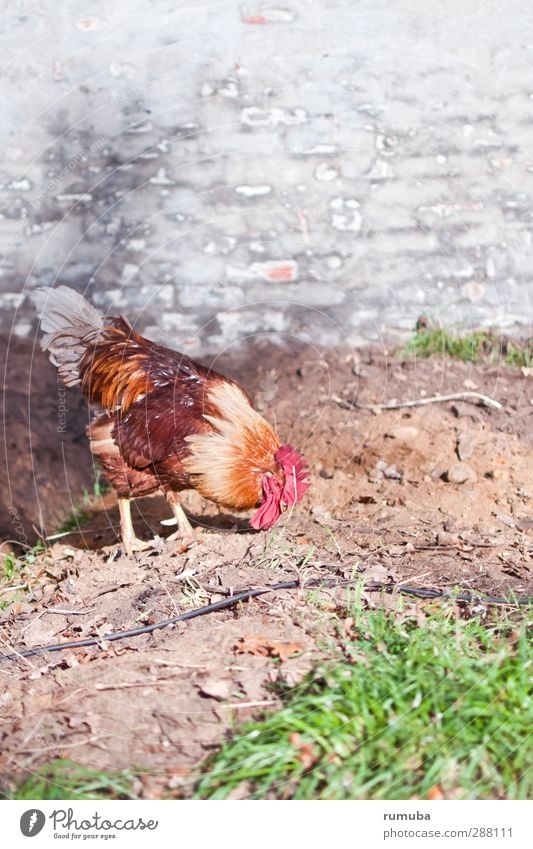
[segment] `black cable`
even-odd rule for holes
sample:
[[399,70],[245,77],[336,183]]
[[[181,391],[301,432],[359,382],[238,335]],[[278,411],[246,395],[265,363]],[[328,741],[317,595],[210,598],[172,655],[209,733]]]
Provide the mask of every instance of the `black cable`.
[[231,607],[237,603],[271,591],[296,588],[300,585],[298,581],[293,581],[272,585],[268,587],[264,587],[246,590],[231,597],[184,613],[171,618],[149,625],[120,632],[116,632],[95,638],[88,638],[81,640],[64,643],[52,644],[5,655],[0,655],[0,661],[29,657],[36,655],[42,652],[54,652],[63,650],[97,645],[107,642],[111,642],[150,633],[177,623]]
[[[230,597],[156,623],[125,631],[115,632],[98,637],[31,648],[23,651],[0,655],[0,662],[34,656],[46,652],[54,652],[97,645],[152,633],[160,629],[214,612],[230,608],[239,603],[264,594],[281,590],[298,588],[307,589],[325,587],[346,586],[354,582],[318,579],[302,584],[296,580],[260,587],[247,589]],[[467,593],[458,594],[427,588],[419,588],[406,585],[373,583],[362,587],[366,591],[376,591],[397,592],[427,599],[449,599],[458,602],[518,606],[533,605],[533,597],[523,597],[515,599],[507,599],[503,597],[483,597],[475,594]]]

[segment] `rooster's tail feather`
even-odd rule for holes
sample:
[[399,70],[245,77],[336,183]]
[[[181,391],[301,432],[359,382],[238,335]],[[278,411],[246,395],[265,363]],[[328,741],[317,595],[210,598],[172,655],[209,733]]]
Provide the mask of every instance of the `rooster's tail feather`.
[[55,365],[64,384],[68,386],[74,386],[80,382],[79,364],[88,347],[94,344],[104,326],[103,318],[87,300],[71,288],[62,285],[56,288],[40,288],[33,293],[32,299],[40,315],[41,327],[45,334],[40,342],[43,350],[48,351],[51,362]]

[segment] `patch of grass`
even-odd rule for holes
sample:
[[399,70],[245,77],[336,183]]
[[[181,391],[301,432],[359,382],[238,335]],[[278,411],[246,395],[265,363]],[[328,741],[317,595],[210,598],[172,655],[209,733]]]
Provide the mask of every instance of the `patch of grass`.
[[92,511],[82,506],[78,506],[73,509],[57,529],[57,533],[67,533],[78,530],[89,522],[93,516]]
[[111,487],[109,483],[103,479],[102,473],[100,469],[96,467],[95,472],[95,480],[93,486],[93,496],[95,499],[99,499],[108,492],[111,491]]
[[320,669],[298,687],[283,694],[284,708],[262,720],[246,724],[205,766],[205,773],[195,789],[195,798],[224,799],[236,788],[250,798],[341,799],[424,798],[438,785],[446,795],[456,798],[528,798],[533,791],[530,754],[530,734],[533,721],[532,679],[533,655],[523,625],[516,632],[502,623],[488,627],[475,620],[457,620],[454,607],[442,607],[420,623],[420,616],[395,614],[382,610],[361,614],[354,612],[353,636],[341,638],[344,656]]
[[405,357],[417,356],[426,358],[435,355],[454,357],[469,362],[474,362],[478,360],[483,349],[489,340],[488,334],[480,331],[464,336],[457,336],[439,327],[429,327],[417,331],[413,339],[408,342],[401,352]]
[[11,581],[18,576],[26,565],[32,565],[40,554],[44,551],[44,546],[40,540],[34,546],[30,548],[22,555],[18,555],[12,552],[3,555],[4,561],[4,580]]
[[[19,555],[13,552],[4,553],[0,554],[0,610],[7,608],[12,602],[18,600],[27,587],[20,587],[25,581],[25,571],[27,567],[33,565],[40,554],[45,550],[41,540],[34,546],[26,550],[23,554]],[[11,587],[19,587],[19,589],[11,590]]]
[[424,321],[419,321],[415,335],[399,352],[400,357],[411,357],[415,356],[426,358],[435,355],[452,357],[467,362],[475,362],[486,360],[493,362],[503,362],[507,365],[528,368],[533,367],[533,338],[522,344],[516,341],[505,339],[495,334],[484,331],[476,331],[466,335],[458,335],[441,327],[433,326]]
[[79,530],[91,520],[93,516],[95,507],[105,493],[110,490],[110,486],[102,479],[100,471],[97,468],[92,493],[84,486],[82,493],[81,503],[73,508],[57,529],[57,533],[67,533]]
[[139,799],[133,790],[134,775],[128,772],[110,772],[93,770],[86,768],[67,760],[57,759],[42,767],[17,787],[14,793],[10,794],[5,790],[0,790],[0,798],[22,800],[72,800],[95,799]]
[[504,360],[507,365],[516,366],[516,367],[533,368],[533,339],[530,339],[527,344],[522,346],[517,343],[510,341],[506,343],[506,349],[504,353]]

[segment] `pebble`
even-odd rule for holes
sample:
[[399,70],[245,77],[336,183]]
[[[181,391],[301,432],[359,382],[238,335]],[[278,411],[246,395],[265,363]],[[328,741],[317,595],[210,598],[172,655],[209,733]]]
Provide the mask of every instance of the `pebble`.
[[516,527],[516,523],[512,516],[499,510],[492,511],[492,515],[496,517],[498,521],[502,522],[505,526],[512,528]]
[[485,473],[485,477],[489,479],[507,481],[509,476],[506,469],[495,468],[491,469]]
[[442,546],[452,546],[457,544],[458,540],[456,535],[452,533],[448,533],[444,531],[441,531],[436,534],[436,541],[437,545]]
[[397,469],[396,464],[387,465],[386,461],[379,460],[376,465],[376,469],[375,473],[371,478],[371,482],[377,482],[385,478],[389,480],[394,480],[401,481],[404,473]]
[[419,431],[416,427],[407,425],[399,425],[393,427],[386,432],[385,436],[394,439],[401,441],[411,441],[418,437]]
[[337,178],[339,174],[338,170],[329,164],[329,163],[323,162],[317,166],[315,173],[315,179],[328,182],[333,180]]
[[451,466],[445,473],[444,477],[447,482],[460,484],[468,482],[473,482],[477,481],[477,477],[476,473],[472,467],[465,463],[460,462]]
[[457,455],[461,461],[468,460],[473,454],[475,450],[477,442],[477,434],[471,431],[463,431],[458,435],[456,447]]
[[207,679],[202,682],[199,689],[202,694],[220,701],[226,699],[231,695],[231,681],[223,679]]

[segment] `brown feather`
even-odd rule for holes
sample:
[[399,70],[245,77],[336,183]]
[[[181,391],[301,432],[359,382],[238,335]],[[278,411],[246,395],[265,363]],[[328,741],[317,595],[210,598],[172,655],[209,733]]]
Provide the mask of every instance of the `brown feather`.
[[82,389],[91,401],[98,403],[105,409],[109,411],[120,407],[124,413],[142,395],[154,388],[156,380],[151,376],[150,356],[153,343],[136,333],[124,318],[111,318],[93,346],[87,349],[80,363],[80,370]]

